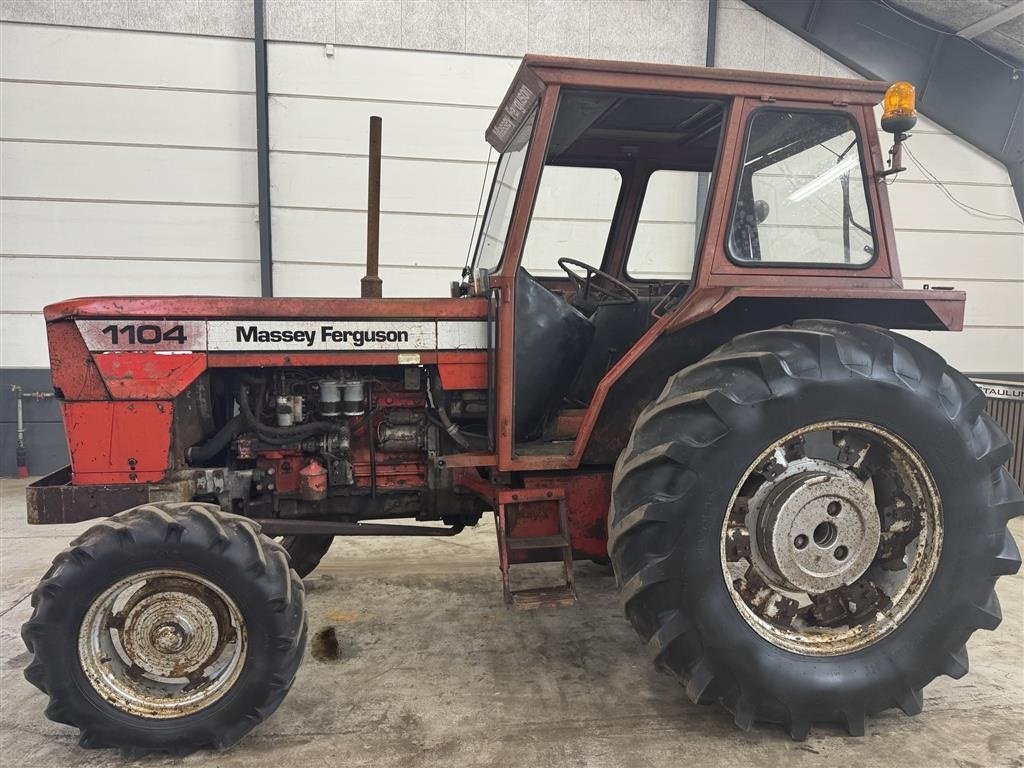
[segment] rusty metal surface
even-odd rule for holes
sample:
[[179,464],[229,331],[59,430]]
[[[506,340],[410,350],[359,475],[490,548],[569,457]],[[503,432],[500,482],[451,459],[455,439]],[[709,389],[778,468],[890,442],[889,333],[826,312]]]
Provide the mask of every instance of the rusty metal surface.
[[568,86],[585,88],[685,93],[763,99],[874,106],[880,101],[888,84],[884,81],[813,76],[662,64],[585,59],[530,54],[525,56],[486,133],[487,141],[502,152],[529,110],[546,88]]
[[244,668],[248,638],[245,622],[235,602],[215,584],[194,573],[168,569],[144,571],[115,582],[92,602],[82,621],[77,644],[81,668],[96,693],[118,710],[137,717],[156,720],[184,717],[205,709],[229,692]]
[[43,309],[46,322],[71,318],[139,318],[156,317],[195,318],[326,318],[335,319],[356,318],[415,319],[419,318],[482,319],[487,315],[487,300],[468,298],[371,299],[355,298],[278,298],[177,296],[173,297],[148,296],[144,297],[94,297],[74,299],[52,304]]
[[535,493],[543,489],[556,488],[564,492],[567,503],[568,529],[575,556],[580,559],[600,559],[607,556],[607,516],[610,504],[611,484],[611,471],[580,471],[570,474],[553,476],[546,474],[525,475],[522,479],[525,488]]
[[[568,605],[576,601],[573,568],[573,549],[570,536],[566,495],[562,488],[542,487],[523,489],[506,489],[498,492],[496,530],[504,598],[506,603],[517,609],[524,610]],[[513,589],[511,575],[512,565],[550,560],[561,561],[563,580],[560,584],[528,589]]]
[[557,109],[559,94],[559,87],[549,87],[544,91],[514,206],[502,260],[497,271],[491,276],[491,286],[498,291],[495,392],[491,393],[497,400],[495,441],[497,446],[498,466],[504,469],[513,465],[513,427],[515,316],[515,284],[531,215],[546,157],[548,143]]
[[368,186],[366,254],[366,273],[361,282],[361,298],[382,298],[382,283],[379,273],[380,206],[381,178],[382,120],[380,116],[370,116],[369,130],[368,165]]
[[263,533],[270,536],[287,535],[377,536],[424,536],[447,537],[456,535],[465,528],[461,525],[445,527],[392,524],[358,523],[326,520],[260,518],[253,518],[260,525]]
[[194,485],[187,479],[158,484],[125,484],[71,485],[71,467],[65,467],[32,483],[27,489],[27,516],[29,524],[56,524],[73,523],[113,515],[130,508],[151,502],[188,501],[193,497]]
[[[864,421],[836,420],[806,425],[778,439],[759,454],[744,472],[731,497],[722,523],[720,553],[723,579],[737,609],[748,625],[766,640],[788,651],[809,656],[830,656],[851,653],[873,643],[896,629],[920,602],[936,570],[943,545],[943,507],[934,479],[917,452],[900,438],[881,427]],[[804,453],[805,439],[821,431],[832,431],[832,442],[840,449],[838,462],[857,468],[865,484],[871,481],[874,495],[882,493],[886,477],[891,477],[906,509],[914,512],[904,520],[913,522],[914,551],[881,547],[870,552],[871,562],[892,578],[872,582],[866,571],[845,573],[838,586],[827,578],[810,578],[822,591],[810,593],[807,583],[780,588],[777,566],[774,575],[768,573],[756,541],[763,550],[766,545],[760,525],[749,527],[771,497],[773,486],[801,476],[802,464],[811,455]],[[884,508],[881,516],[884,529],[888,521],[893,527],[882,532],[883,541],[906,525],[903,518]],[[760,476],[767,492],[747,496],[751,476]],[[746,551],[738,549],[736,532],[748,531]],[[841,497],[824,490],[825,496],[842,501]],[[814,472],[826,462],[815,461]],[[893,557],[892,563],[882,561],[887,554]],[[792,539],[792,531],[782,538]]]
[[74,322],[47,322],[47,337],[51,374],[54,386],[59,396],[72,400],[107,400],[111,397],[78,329]]
[[153,400],[170,400],[185,390],[207,367],[207,354],[198,352],[170,355],[157,352],[142,352],[127,351],[104,354],[95,354],[92,358],[113,399]]
[[851,91],[863,92],[874,98],[873,104],[880,100],[889,84],[887,81],[858,78],[833,78],[808,75],[656,63],[563,57],[539,54],[528,54],[523,59],[522,67],[553,75],[557,73],[580,72],[599,73],[603,76],[627,76],[637,75],[664,76],[704,83],[711,83],[715,93],[721,93],[725,82],[763,84],[781,88],[798,87],[819,89],[817,100],[830,103]]
[[61,405],[73,470],[72,483],[81,484],[160,482],[171,465],[170,451],[174,401],[63,401]]
[[[524,536],[543,536],[558,532],[557,506],[553,501],[563,495],[567,502],[567,529],[575,558],[580,559],[600,559],[607,556],[607,516],[610,502],[611,482],[611,470],[568,473],[524,473],[517,478],[524,488],[515,488],[485,479],[473,467],[458,467],[453,470],[453,485],[475,494],[497,508],[499,504],[517,505],[531,501],[531,510],[514,510],[509,516],[515,531]],[[539,561],[552,559],[539,551],[524,559]]]

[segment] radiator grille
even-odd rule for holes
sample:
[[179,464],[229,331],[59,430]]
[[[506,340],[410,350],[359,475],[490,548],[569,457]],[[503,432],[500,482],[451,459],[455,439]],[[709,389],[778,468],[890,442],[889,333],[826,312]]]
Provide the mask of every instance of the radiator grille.
[[1006,466],[1019,485],[1024,485],[1024,384],[1017,382],[1005,382],[986,380],[974,380],[987,396],[986,412],[1002,427],[1016,447],[1014,454]]

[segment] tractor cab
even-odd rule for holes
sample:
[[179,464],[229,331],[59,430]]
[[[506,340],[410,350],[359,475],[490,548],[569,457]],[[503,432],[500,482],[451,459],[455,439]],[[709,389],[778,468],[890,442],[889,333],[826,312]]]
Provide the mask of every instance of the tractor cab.
[[[456,293],[495,299],[499,453],[510,466],[532,465],[531,456],[572,456],[581,450],[580,427],[603,427],[596,414],[616,379],[615,366],[669,328],[678,329],[707,310],[707,302],[740,300],[749,326],[792,319],[783,303],[764,300],[789,294],[821,302],[840,287],[878,296],[880,290],[902,291],[895,255],[873,107],[886,92],[883,83],[648,65],[641,74],[633,65],[527,56],[488,132],[487,141],[500,152],[473,258]],[[879,309],[903,312],[902,327],[945,327],[929,309],[890,306]],[[697,344],[677,340],[672,365],[693,361],[710,351],[708,334]],[[656,372],[627,386],[627,396],[665,378]],[[633,413],[605,429],[629,429]],[[605,459],[599,443],[588,448],[591,459]],[[841,303],[831,302],[824,314],[845,311]],[[744,317],[738,316],[730,332],[743,331]]]

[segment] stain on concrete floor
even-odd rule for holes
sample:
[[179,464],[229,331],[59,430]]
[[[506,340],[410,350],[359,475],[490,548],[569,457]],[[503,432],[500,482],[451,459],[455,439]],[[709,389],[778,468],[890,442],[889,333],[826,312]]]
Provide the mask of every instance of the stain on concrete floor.
[[[186,759],[123,760],[116,752],[79,750],[76,730],[44,719],[45,697],[24,680],[20,671],[27,657],[17,632],[30,613],[27,596],[53,556],[85,526],[31,527],[24,523],[24,481],[0,480],[0,764],[7,766],[217,766],[275,765],[281,768],[332,766],[509,766],[801,766],[1024,768],[1024,576],[1001,579],[999,590],[1005,621],[996,633],[978,632],[969,644],[971,672],[959,682],[942,677],[926,690],[924,714],[911,719],[894,710],[869,719],[865,737],[852,739],[837,727],[816,728],[805,743],[793,743],[779,726],[760,726],[742,733],[718,707],[692,705],[674,681],[652,669],[641,644],[620,613],[613,581],[605,568],[589,563],[577,564],[578,604],[571,608],[525,613],[511,613],[502,604],[493,528],[488,522],[449,540],[339,540],[307,583],[311,643],[317,631],[333,627],[337,658],[322,662],[309,652],[291,692],[277,713],[228,753],[199,753]],[[1024,519],[1011,526],[1018,541],[1024,540]]]

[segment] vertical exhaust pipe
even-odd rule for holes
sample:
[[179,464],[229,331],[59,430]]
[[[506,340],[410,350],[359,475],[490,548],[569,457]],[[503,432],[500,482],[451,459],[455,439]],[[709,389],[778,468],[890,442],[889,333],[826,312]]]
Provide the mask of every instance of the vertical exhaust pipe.
[[378,116],[370,116],[368,191],[366,275],[361,279],[361,298],[382,298],[382,281],[379,275],[380,188],[381,180],[381,163],[382,119]]

